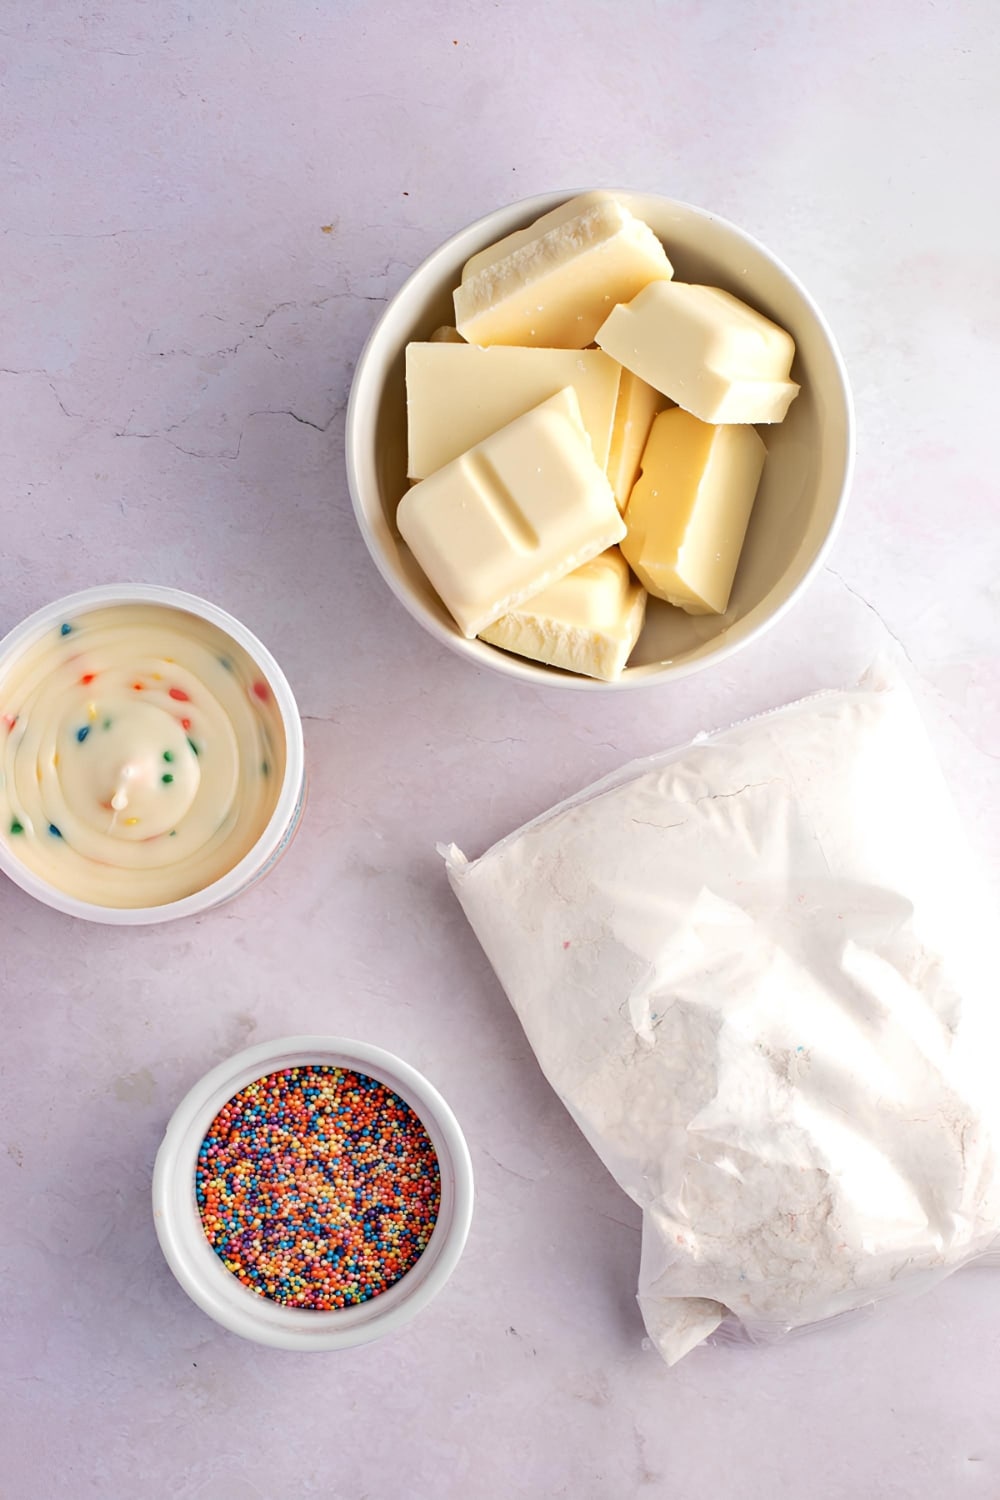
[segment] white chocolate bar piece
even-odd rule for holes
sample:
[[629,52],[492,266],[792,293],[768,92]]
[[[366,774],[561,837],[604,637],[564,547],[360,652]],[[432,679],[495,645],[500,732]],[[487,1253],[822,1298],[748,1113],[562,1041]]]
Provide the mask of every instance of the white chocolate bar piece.
[[411,488],[401,499],[396,516],[400,533],[464,635],[472,639],[496,619],[620,540],[626,531],[606,475],[593,456],[575,391],[568,386]]
[[764,444],[752,425],[708,425],[678,407],[657,415],[643,456],[641,474],[632,491],[625,515],[627,534],[621,549],[639,580],[653,594],[691,614],[725,613],[766,453]]
[[577,197],[469,259],[455,294],[455,321],[459,332],[471,343],[524,345],[581,349],[591,343],[614,304],[631,299],[649,282],[673,276],[672,267],[655,233],[609,193],[591,192]]
[[624,512],[632,488],[638,475],[642,456],[654,417],[669,404],[666,396],[623,367],[606,470],[620,508]]
[[514,653],[573,672],[606,680],[619,678],[643,626],[647,593],[634,579],[617,546],[599,555],[504,615],[480,632],[480,638]]
[[800,388],[789,377],[796,346],[788,333],[726,291],[717,288],[659,280],[648,285],[628,304],[616,306],[595,336],[599,346],[625,366],[702,421],[714,423],[770,423],[782,421]]
[[486,348],[461,343],[410,343],[406,350],[408,477],[421,480],[525,412],[569,385],[575,388],[582,418],[590,437],[596,461],[604,468],[608,457],[622,367],[598,350],[582,351],[501,346]]

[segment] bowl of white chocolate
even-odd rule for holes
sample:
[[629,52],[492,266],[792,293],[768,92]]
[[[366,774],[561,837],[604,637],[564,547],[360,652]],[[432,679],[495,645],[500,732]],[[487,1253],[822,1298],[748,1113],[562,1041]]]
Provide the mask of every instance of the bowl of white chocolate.
[[473,661],[529,683],[587,689],[638,686],[694,672],[748,644],[786,612],[820,566],[845,508],[853,462],[853,410],[844,364],[824,318],[796,277],[743,230],[709,213],[656,195],[601,190],[536,197],[499,210],[451,237],[414,272],[380,317],[358,362],[347,415],[347,470],[355,513],[366,544],[385,581],[414,618],[441,642]]

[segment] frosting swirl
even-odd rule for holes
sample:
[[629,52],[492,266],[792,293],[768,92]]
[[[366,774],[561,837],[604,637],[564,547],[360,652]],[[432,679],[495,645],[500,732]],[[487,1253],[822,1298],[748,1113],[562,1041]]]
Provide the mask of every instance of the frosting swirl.
[[275,808],[284,771],[285,743],[280,713],[270,689],[248,654],[219,627],[186,611],[149,603],[123,603],[95,609],[61,624],[0,668],[0,837],[21,862],[47,883],[80,900],[115,908],[168,904],[205,887],[231,870],[259,840]]

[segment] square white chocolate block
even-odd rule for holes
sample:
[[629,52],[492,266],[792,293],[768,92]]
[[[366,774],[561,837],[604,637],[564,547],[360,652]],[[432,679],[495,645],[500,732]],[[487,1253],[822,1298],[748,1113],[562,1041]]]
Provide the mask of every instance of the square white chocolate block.
[[581,349],[590,344],[614,304],[631,299],[648,282],[672,277],[672,267],[655,233],[609,193],[592,192],[577,197],[474,256],[465,265],[455,296],[455,321],[459,332],[471,343],[524,345]]
[[607,680],[619,678],[640,633],[645,618],[646,591],[636,583],[619,549],[613,547],[505,614],[479,633],[481,639],[514,653],[573,672]]
[[641,459],[655,415],[669,405],[668,398],[630,371],[623,367],[606,470],[620,508],[623,512],[639,471]]
[[766,453],[764,444],[752,425],[708,425],[678,407],[656,416],[643,457],[640,477],[633,488],[625,514],[627,533],[621,549],[639,580],[653,594],[691,614],[725,613]]
[[411,343],[406,350],[408,477],[423,479],[515,418],[567,386],[574,387],[596,461],[603,467],[607,461],[622,367],[599,350],[584,351],[500,346],[485,348],[464,343]]
[[647,286],[627,305],[616,306],[596,335],[597,344],[614,358],[700,420],[713,423],[770,423],[782,421],[800,388],[789,376],[796,346],[788,333],[729,293],[717,288],[660,280]]
[[466,638],[473,638],[500,616],[622,539],[625,529],[605,473],[594,459],[575,391],[568,386],[411,488],[403,497],[396,512],[399,532]]

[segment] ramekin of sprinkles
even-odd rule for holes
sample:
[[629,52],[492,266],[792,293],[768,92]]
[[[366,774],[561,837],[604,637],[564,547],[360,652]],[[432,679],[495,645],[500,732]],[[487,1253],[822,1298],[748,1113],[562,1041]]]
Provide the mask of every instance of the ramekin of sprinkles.
[[37,611],[0,641],[0,869],[32,896],[67,914],[106,923],[136,925],[195,915],[230,899],[262,877],[288,845],[301,817],[305,786],[302,724],[291,689],[275,659],[246,627],[215,605],[177,590],[147,585],[114,585],[73,594]]
[[301,1036],[249,1048],[214,1069],[194,1087],[174,1112],[157,1156],[153,1182],[153,1217],[164,1256],[180,1284],[203,1311],[234,1333],[273,1347],[316,1351],[350,1347],[382,1337],[410,1320],[440,1291],[458,1262],[468,1235],[473,1205],[472,1165],[464,1136],[449,1106],[429,1081],[403,1060],[373,1045],[333,1037]]

